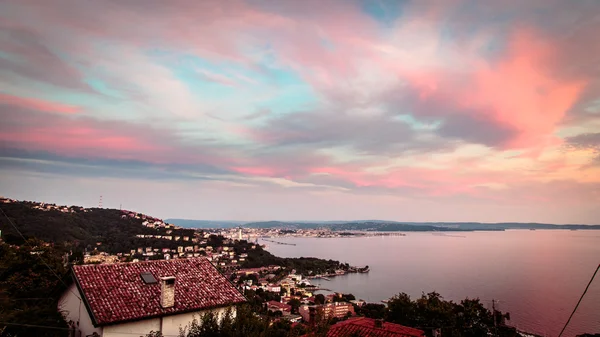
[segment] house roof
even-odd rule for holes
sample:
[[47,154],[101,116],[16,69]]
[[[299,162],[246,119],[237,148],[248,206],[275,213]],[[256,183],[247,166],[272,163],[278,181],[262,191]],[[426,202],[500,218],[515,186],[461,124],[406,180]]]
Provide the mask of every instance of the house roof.
[[383,322],[381,327],[377,327],[375,319],[360,317],[346,320],[333,325],[327,333],[327,337],[338,337],[355,335],[375,337],[395,337],[399,336],[408,337],[418,337],[425,336],[424,331],[388,322]]
[[267,303],[268,307],[273,307],[286,311],[290,311],[292,307],[290,305],[283,303],[275,301],[268,301]]
[[[205,258],[186,258],[188,259],[162,260],[133,263],[90,265],[73,266],[73,271],[78,287],[83,296],[94,325],[99,326],[194,311],[217,307],[225,306],[246,301],[245,297]],[[151,273],[157,281],[162,277],[172,276],[176,277],[175,288],[175,303],[173,307],[163,309],[160,304],[161,283],[146,284],[141,277],[142,272]]]

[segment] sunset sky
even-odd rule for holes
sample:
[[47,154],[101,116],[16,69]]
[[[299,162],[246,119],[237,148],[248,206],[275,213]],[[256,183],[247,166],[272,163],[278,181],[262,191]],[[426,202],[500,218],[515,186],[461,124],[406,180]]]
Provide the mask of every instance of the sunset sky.
[[600,224],[600,2],[596,0],[467,1],[237,0],[217,1],[51,1],[7,0],[0,2],[0,196],[94,207],[102,194],[105,207],[126,208],[165,218],[256,220],[318,220],[379,219],[406,221],[504,221]]

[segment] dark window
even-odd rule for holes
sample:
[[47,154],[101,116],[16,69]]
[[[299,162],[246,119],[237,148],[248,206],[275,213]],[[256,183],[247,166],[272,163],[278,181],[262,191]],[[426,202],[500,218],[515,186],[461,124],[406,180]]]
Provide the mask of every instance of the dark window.
[[157,281],[156,279],[151,273],[147,272],[142,272],[140,275],[145,284],[152,284],[157,283]]

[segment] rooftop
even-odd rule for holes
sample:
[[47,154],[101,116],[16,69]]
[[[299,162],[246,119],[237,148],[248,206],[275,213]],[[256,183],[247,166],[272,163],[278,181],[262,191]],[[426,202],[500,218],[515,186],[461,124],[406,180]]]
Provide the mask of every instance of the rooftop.
[[380,326],[377,326],[377,321],[374,319],[363,317],[358,318],[352,318],[338,323],[332,326],[328,332],[326,337],[333,337],[352,336],[356,335],[374,337],[395,337],[399,336],[414,337],[420,337],[425,336],[423,331],[416,329],[393,323],[386,322],[382,322]]
[[[205,258],[188,258],[173,260],[161,260],[144,262],[104,265],[82,265],[73,267],[77,285],[84,298],[94,324],[98,326],[194,311],[225,306],[246,301],[245,297]],[[167,308],[160,307],[161,282],[147,283],[143,280],[148,279],[151,274],[157,281],[164,277],[174,276],[176,280],[175,285],[175,303],[173,307]]]

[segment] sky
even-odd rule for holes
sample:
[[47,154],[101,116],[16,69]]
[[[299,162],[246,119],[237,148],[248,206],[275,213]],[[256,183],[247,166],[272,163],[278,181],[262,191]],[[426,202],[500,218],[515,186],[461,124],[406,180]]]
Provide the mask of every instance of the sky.
[[200,1],[116,0],[81,1],[5,0],[0,2],[0,194],[10,198],[97,207],[101,195],[104,207],[130,209],[165,218],[240,220],[325,220],[380,219],[404,221],[440,221],[600,223],[600,41],[600,2],[593,0],[476,1],[472,0],[411,1],[407,0]]

